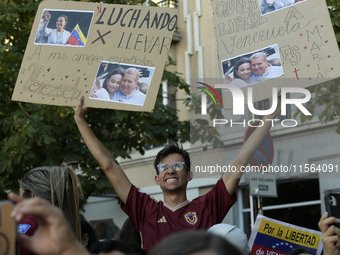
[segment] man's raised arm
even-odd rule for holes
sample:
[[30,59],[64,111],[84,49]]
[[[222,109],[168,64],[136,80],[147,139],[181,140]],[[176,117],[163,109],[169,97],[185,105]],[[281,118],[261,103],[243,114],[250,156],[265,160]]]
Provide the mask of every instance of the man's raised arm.
[[80,132],[88,148],[99,164],[101,168],[106,175],[112,186],[123,203],[126,203],[127,198],[132,184],[131,183],[121,168],[115,161],[112,155],[104,145],[100,142],[91,129],[85,120],[85,116],[88,110],[88,108],[83,105],[84,98],[82,95],[79,100],[78,104],[75,110],[74,118]]
[[273,122],[271,120],[275,119],[280,112],[281,108],[281,100],[278,100],[277,108],[272,114],[264,116],[262,120],[264,124],[260,127],[256,128],[256,129],[243,145],[240,150],[237,156],[230,164],[230,169],[235,168],[236,166],[237,172],[233,173],[234,172],[225,172],[222,177],[227,189],[228,193],[232,196],[235,192],[238,186],[241,176],[242,178],[243,171],[242,173],[241,168],[247,166],[250,161],[261,144],[269,131],[271,127]]

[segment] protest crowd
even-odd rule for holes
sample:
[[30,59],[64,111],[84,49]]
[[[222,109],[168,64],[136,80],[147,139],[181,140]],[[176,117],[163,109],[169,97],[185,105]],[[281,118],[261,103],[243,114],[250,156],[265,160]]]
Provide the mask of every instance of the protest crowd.
[[[75,111],[74,119],[88,148],[97,161],[121,200],[121,207],[129,217],[122,228],[113,239],[99,241],[90,225],[79,217],[79,204],[78,191],[81,187],[71,166],[64,163],[60,166],[35,168],[30,171],[21,179],[19,196],[11,192],[7,197],[16,204],[10,216],[18,223],[18,245],[17,249],[20,254],[136,254],[165,255],[206,254],[212,255],[233,254],[242,255],[251,254],[248,244],[248,239],[244,232],[236,227],[222,222],[229,210],[237,200],[236,191],[242,172],[225,172],[222,177],[208,193],[191,201],[187,200],[187,184],[193,177],[190,168],[191,163],[188,152],[175,142],[167,145],[158,153],[154,162],[156,173],[155,181],[162,188],[164,201],[157,202],[145,193],[141,193],[129,180],[112,155],[96,137],[87,123],[85,117],[89,109],[82,104],[84,99],[81,95]],[[319,228],[322,233],[322,241],[324,245],[324,255],[340,255],[340,229],[332,224],[339,223],[340,219],[329,217],[326,212],[320,219]],[[238,169],[248,164],[270,129],[270,123],[261,127],[257,128],[243,146],[236,157],[230,164]],[[290,250],[287,254],[316,254],[302,248]],[[275,112],[262,118],[274,118],[281,111],[279,106]]]
[[[49,254],[72,255],[288,255],[340,255],[340,219],[328,210],[320,218],[319,207],[316,213],[319,231],[296,227],[289,223],[281,226],[278,220],[268,221],[262,210],[258,210],[258,218],[253,218],[253,205],[239,206],[234,204],[252,194],[250,188],[240,181],[245,172],[267,173],[290,172],[292,167],[298,179],[304,178],[301,168],[314,169],[315,162],[332,159],[329,164],[322,164],[333,171],[333,163],[338,161],[336,139],[327,138],[324,144],[317,143],[326,136],[318,136],[337,125],[339,131],[340,125],[331,121],[340,116],[340,109],[336,101],[327,102],[330,110],[320,110],[315,102],[309,102],[312,90],[303,89],[313,85],[319,85],[322,79],[338,78],[340,73],[338,47],[340,43],[339,30],[334,38],[330,34],[332,24],[340,27],[340,22],[333,17],[330,24],[327,13],[340,7],[329,0],[323,13],[320,0],[261,0],[189,1],[183,1],[178,13],[176,1],[154,1],[173,3],[175,8],[156,8],[152,6],[132,5],[133,1],[122,1],[127,7],[119,7],[100,2],[85,7],[83,0],[78,10],[74,1],[41,1],[34,24],[32,18],[22,19],[23,12],[33,12],[26,7],[40,1],[31,1],[18,5],[13,1],[1,1],[0,20],[13,20],[7,30],[17,30],[22,38],[19,45],[26,44],[25,28],[20,25],[33,26],[26,50],[14,44],[14,35],[0,31],[4,42],[0,42],[3,58],[23,60],[20,68],[5,62],[0,73],[18,74],[15,90],[10,87],[11,80],[4,82],[5,88],[13,94],[11,100],[1,91],[4,101],[21,101],[27,103],[75,107],[73,119],[83,140],[74,139],[71,148],[79,158],[75,143],[89,151],[98,164],[94,169],[74,169],[76,162],[36,167],[32,169],[31,165],[42,164],[41,157],[30,156],[38,160],[22,169],[26,171],[18,183],[18,194],[14,193],[12,187],[4,189],[10,201],[0,202],[0,210],[4,204],[14,206],[11,212],[0,211],[0,255],[38,255]],[[87,122],[88,106],[129,111],[151,112],[162,94],[164,100],[162,106],[176,101],[176,90],[185,86],[174,84],[182,79],[171,80],[171,74],[162,75],[161,71],[167,62],[172,65],[179,63],[175,72],[184,76],[188,82],[196,76],[201,80],[209,73],[210,77],[223,78],[220,85],[223,101],[211,86],[201,82],[197,82],[213,91],[220,101],[222,116],[229,116],[228,105],[233,99],[233,115],[241,116],[252,115],[252,120],[234,121],[235,125],[254,128],[246,139],[238,133],[224,134],[223,146],[232,148],[221,153],[224,165],[193,167],[189,153],[181,144],[171,141],[159,150],[153,161],[154,181],[160,188],[163,199],[157,202],[150,194],[139,191],[138,184],[130,180],[111,152],[92,130],[100,130]],[[79,202],[83,187],[77,176],[89,171],[98,171],[110,184],[127,218],[120,230],[108,239],[101,239],[88,221],[82,217]],[[262,151],[264,142],[268,141],[273,159],[274,148],[268,140],[270,130],[279,120],[282,126],[274,130],[277,140],[286,140],[279,149],[277,163],[252,165],[251,160]],[[206,193],[191,200],[192,171],[220,175],[218,180],[203,187]],[[283,125],[284,121],[293,121],[299,115],[304,119],[313,121],[310,125],[296,128],[287,139],[289,125]],[[200,92],[201,115],[207,115],[207,98],[207,93],[217,106],[214,96],[203,87],[198,87]],[[238,216],[231,208],[241,214],[247,211],[247,223],[239,222],[240,228],[226,222]],[[319,200],[284,202],[289,210],[297,204],[301,207],[320,204]],[[218,53],[214,54],[215,46],[212,42],[210,24],[214,18]],[[315,152],[306,160],[299,150],[310,150],[312,146]],[[318,110],[320,122],[332,122],[328,126],[316,129]],[[15,239],[9,244],[4,233],[12,233],[15,227]],[[333,86],[329,82],[324,91],[334,95]],[[190,154],[194,161],[201,155],[193,148]],[[243,111],[236,113],[236,101],[240,99]],[[181,34],[176,24],[185,25],[186,32]],[[4,218],[12,223],[10,230],[4,227]],[[214,7],[209,16],[203,3]],[[280,179],[280,184],[287,185],[288,174]],[[146,131],[137,124],[137,137]],[[229,123],[224,119],[214,119],[214,124]],[[216,56],[224,71],[213,64]],[[305,94],[305,98],[289,98],[295,94]],[[273,179],[262,177],[261,182],[272,183]],[[305,213],[300,213],[310,224],[314,224]],[[178,43],[177,50],[170,48],[172,42]],[[179,49],[184,52],[183,57],[177,58]],[[8,130],[15,134],[19,129],[12,127]],[[131,147],[120,137],[122,146]],[[172,121],[165,117],[166,125],[171,126]],[[291,166],[281,164],[285,157]],[[299,191],[284,187],[284,191],[291,189],[299,197]],[[275,250],[279,245],[284,246],[284,251]],[[1,114],[14,113],[6,108]],[[88,178],[97,181],[96,177],[89,173]],[[129,121],[134,122],[134,115],[128,115]],[[168,142],[172,136],[162,134]],[[6,14],[11,9],[18,9],[12,14]],[[148,122],[149,126],[158,131],[154,124]],[[277,204],[275,209],[283,209],[282,204]],[[46,137],[46,145],[54,137]],[[179,109],[169,107],[175,114]],[[262,125],[252,126],[255,120]],[[129,122],[124,127],[129,133]],[[289,119],[295,109],[294,119]],[[315,115],[309,113],[306,108],[311,109]],[[19,104],[25,115],[30,116]],[[293,156],[302,159],[293,161]],[[340,201],[336,207],[340,212]],[[318,151],[332,151],[323,154]],[[311,176],[318,174],[311,170]],[[246,104],[249,111],[245,114]]]

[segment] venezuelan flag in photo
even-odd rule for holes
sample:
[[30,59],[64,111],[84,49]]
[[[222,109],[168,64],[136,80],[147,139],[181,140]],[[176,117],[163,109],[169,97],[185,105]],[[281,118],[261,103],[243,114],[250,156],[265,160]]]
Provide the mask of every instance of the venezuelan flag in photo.
[[84,46],[86,42],[86,39],[81,30],[78,24],[77,24],[71,34],[68,40],[68,43],[72,45],[79,46]]

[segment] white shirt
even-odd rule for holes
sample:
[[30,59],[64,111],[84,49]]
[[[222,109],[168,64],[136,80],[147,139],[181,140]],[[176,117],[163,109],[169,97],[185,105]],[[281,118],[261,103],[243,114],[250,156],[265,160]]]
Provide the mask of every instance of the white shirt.
[[58,32],[57,29],[53,29],[47,28],[47,23],[43,20],[42,19],[39,25],[39,29],[44,28],[45,28],[44,30],[48,37],[48,39],[47,43],[50,44],[56,44],[65,45],[67,42],[71,34],[69,31],[63,30],[63,32]]

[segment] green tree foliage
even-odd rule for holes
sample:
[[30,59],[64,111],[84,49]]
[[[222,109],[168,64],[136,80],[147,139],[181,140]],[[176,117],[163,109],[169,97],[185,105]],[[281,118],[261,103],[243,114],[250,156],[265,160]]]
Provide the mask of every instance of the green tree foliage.
[[329,7],[329,11],[332,24],[338,44],[340,43],[340,2],[336,0],[326,0],[326,2]]
[[[111,186],[103,175],[102,171],[98,170],[98,165],[82,141],[81,137],[73,118],[74,112],[72,108],[16,102],[11,101],[13,90],[36,12],[40,1],[30,0],[22,0],[10,1],[0,1],[0,139],[0,199],[6,199],[6,190],[18,191],[18,181],[29,170],[35,167],[45,165],[58,165],[64,162],[73,162],[85,172],[80,178],[86,199],[92,192],[103,193]],[[90,109],[87,120],[98,137],[112,153],[116,157],[120,156],[124,158],[129,157],[129,152],[135,150],[144,154],[146,144],[156,143],[160,144],[165,143],[169,140],[184,142],[189,140],[190,126],[188,121],[179,121],[176,110],[162,104],[162,93],[161,88],[157,98],[155,109],[153,113],[139,112],[117,111],[105,109]],[[179,89],[185,90],[189,94],[189,86],[176,74],[165,71],[163,77]],[[122,0],[112,1],[105,3],[132,4],[139,4],[141,0],[130,1]]]
[[[340,117],[340,92],[339,88],[340,82],[340,78],[339,78],[307,88],[312,94],[312,98],[309,103],[307,109],[313,114],[316,106],[321,106],[322,112],[318,116],[322,123],[326,123],[333,120],[338,117]],[[340,45],[340,1],[336,0],[325,0],[328,6],[332,24],[335,34],[338,45]],[[297,111],[294,116],[295,117],[300,116],[301,121],[304,122],[307,120],[311,120],[314,116],[306,116],[299,111]],[[340,134],[340,120],[337,124],[336,133]]]

